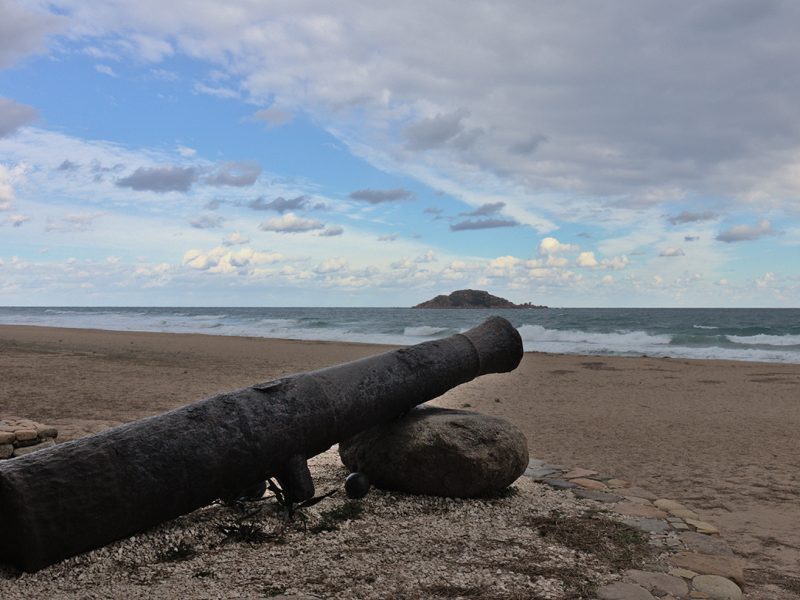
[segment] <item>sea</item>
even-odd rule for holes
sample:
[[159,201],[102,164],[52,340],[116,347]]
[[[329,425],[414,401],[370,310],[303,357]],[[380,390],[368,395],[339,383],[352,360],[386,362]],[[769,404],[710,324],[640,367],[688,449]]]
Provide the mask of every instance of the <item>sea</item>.
[[128,331],[165,332],[408,345],[463,332],[493,315],[504,316],[520,331],[525,351],[604,356],[639,356],[795,363],[800,363],[800,309],[570,308],[524,309],[520,310],[373,308],[295,308],[213,307],[191,308],[159,307],[0,307],[0,324],[13,324]]

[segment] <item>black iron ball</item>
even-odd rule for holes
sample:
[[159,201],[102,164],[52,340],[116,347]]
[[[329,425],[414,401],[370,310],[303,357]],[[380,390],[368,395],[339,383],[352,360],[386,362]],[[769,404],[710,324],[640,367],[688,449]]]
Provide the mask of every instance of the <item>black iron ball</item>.
[[348,498],[355,499],[363,498],[368,492],[370,488],[370,483],[368,478],[364,473],[358,472],[353,472],[345,479],[345,490]]

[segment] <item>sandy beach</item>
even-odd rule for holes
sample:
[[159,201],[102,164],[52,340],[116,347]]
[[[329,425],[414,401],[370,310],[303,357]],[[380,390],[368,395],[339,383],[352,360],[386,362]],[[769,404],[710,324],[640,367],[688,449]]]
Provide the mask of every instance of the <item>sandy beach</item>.
[[[527,353],[520,367],[511,374],[487,376],[457,388],[436,401],[440,405],[469,408],[510,419],[526,433],[531,456],[560,464],[590,468],[625,479],[656,494],[682,501],[719,529],[737,555],[747,560],[748,598],[778,598],[774,588],[762,593],[762,586],[777,583],[787,598],[800,597],[800,440],[800,365],[665,359],[573,356]],[[19,415],[57,426],[61,442],[192,402],[219,392],[388,350],[383,346],[180,334],[137,333],[0,325],[0,414]]]

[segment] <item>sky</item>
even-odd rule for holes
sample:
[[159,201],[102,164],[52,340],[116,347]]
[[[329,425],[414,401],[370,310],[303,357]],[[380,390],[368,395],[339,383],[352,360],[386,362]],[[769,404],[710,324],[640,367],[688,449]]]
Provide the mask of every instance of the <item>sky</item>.
[[0,305],[154,306],[406,306],[461,288],[483,289],[512,300],[553,306],[734,307],[798,307],[800,281],[800,3],[791,0],[702,0],[690,3],[631,0],[372,2],[293,0],[0,1]]

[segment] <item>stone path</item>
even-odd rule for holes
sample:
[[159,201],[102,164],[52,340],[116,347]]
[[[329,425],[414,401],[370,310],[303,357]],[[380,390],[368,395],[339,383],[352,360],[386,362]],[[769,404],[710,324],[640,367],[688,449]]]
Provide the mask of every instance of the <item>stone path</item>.
[[55,428],[20,417],[7,416],[0,418],[0,459],[8,459],[24,455],[54,445],[58,433]]
[[534,480],[582,498],[602,503],[611,511],[618,513],[626,523],[649,535],[650,542],[668,555],[663,571],[627,570],[618,581],[598,589],[598,600],[668,600],[689,599],[742,600],[744,561],[735,557],[729,546],[720,536],[717,528],[703,520],[687,506],[673,500],[660,498],[623,480],[588,469],[579,468],[569,469],[532,458],[524,475]]

